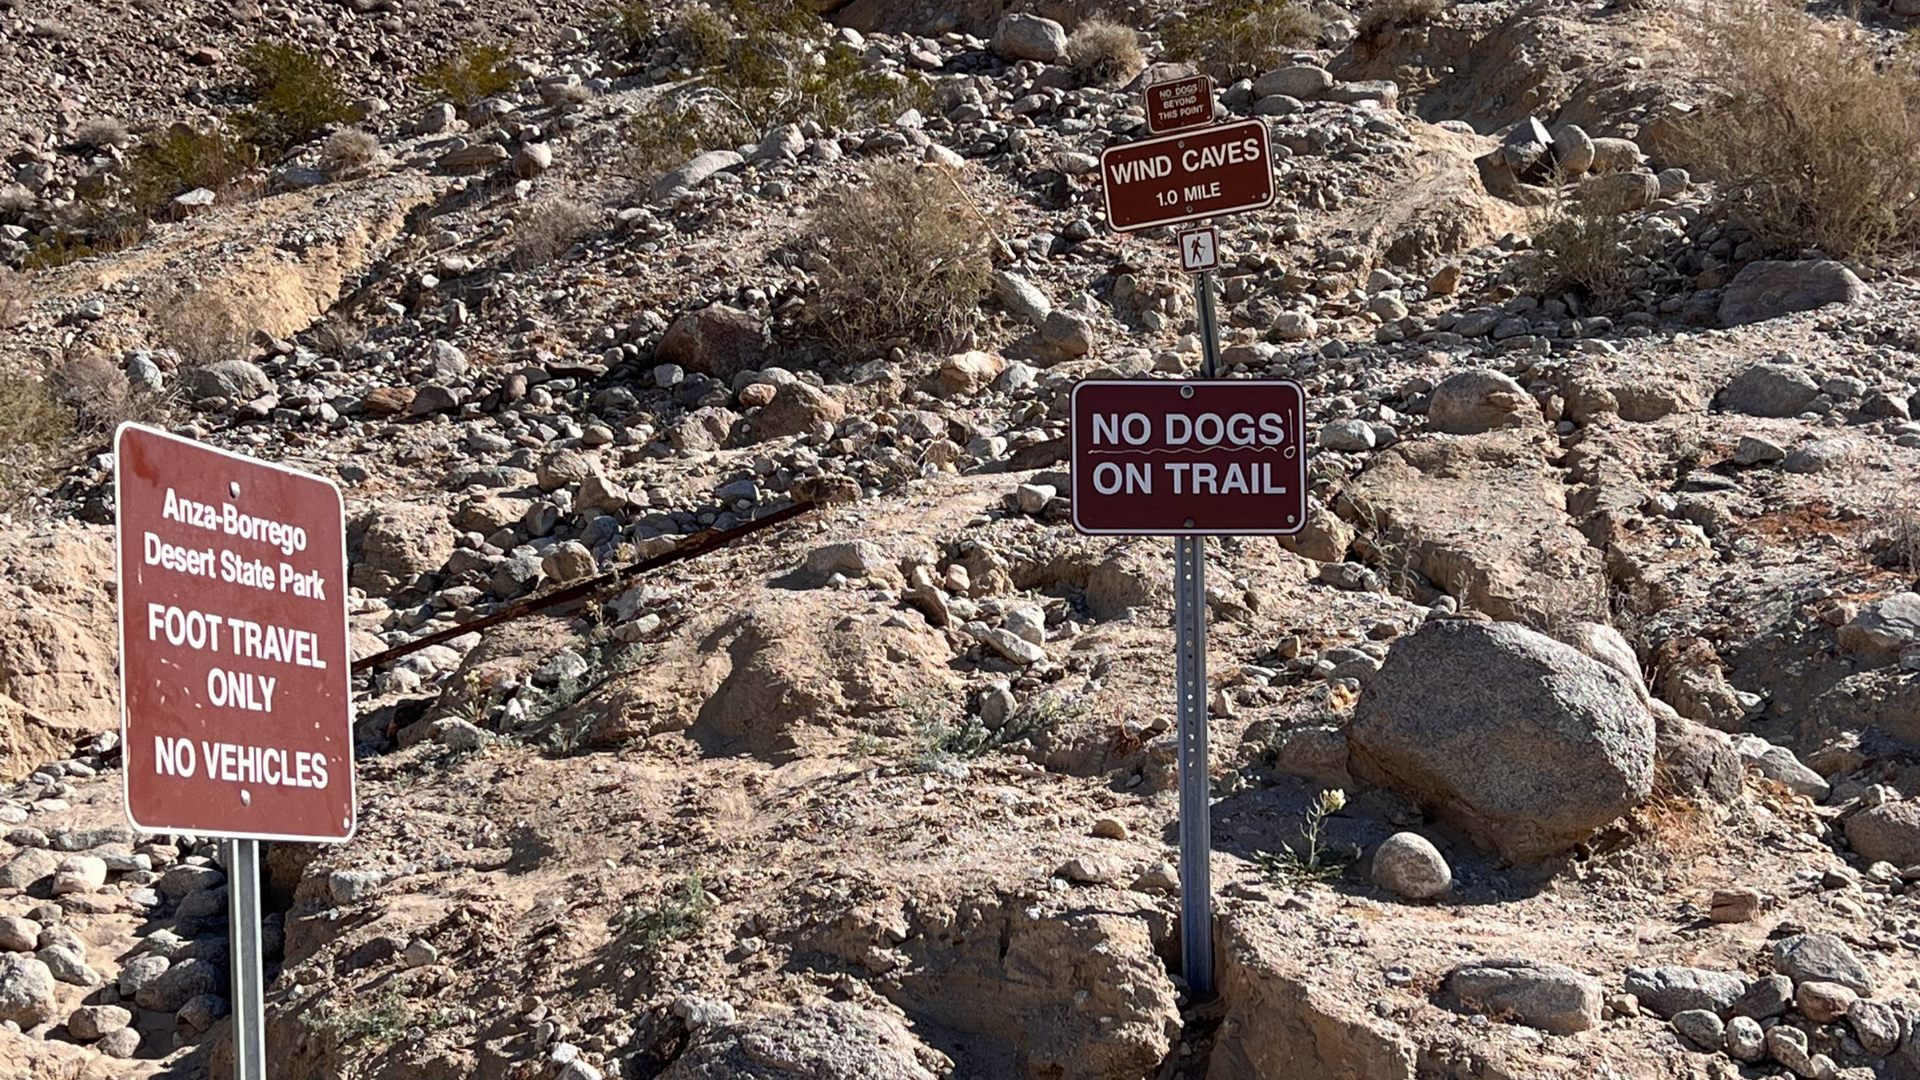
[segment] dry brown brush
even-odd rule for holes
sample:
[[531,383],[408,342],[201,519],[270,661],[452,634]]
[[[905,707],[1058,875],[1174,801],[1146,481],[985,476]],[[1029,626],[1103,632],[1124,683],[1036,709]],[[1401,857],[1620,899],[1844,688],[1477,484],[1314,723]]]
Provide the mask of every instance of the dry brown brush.
[[962,180],[947,168],[890,165],[877,168],[870,182],[820,209],[811,227],[816,241],[826,251],[828,262],[819,275],[820,304],[829,337],[855,352],[873,352],[899,341],[929,345],[949,341],[971,324],[980,298],[990,283],[995,232],[992,220],[961,187]]
[[1854,23],[1831,24],[1776,0],[1709,7],[1696,32],[1701,71],[1708,74],[1710,96],[1698,112],[1680,125],[1679,162],[1717,181],[1728,212],[1767,245],[1780,251],[1814,247],[1834,256],[1857,257],[1912,245],[1920,219],[1920,71],[1909,54],[1884,55]]

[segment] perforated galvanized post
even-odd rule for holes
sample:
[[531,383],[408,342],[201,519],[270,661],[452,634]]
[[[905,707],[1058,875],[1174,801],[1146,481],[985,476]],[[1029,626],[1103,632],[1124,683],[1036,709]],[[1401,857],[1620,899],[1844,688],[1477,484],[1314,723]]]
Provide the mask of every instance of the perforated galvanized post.
[[249,839],[226,840],[227,850],[232,1025],[234,1042],[234,1080],[267,1080],[264,1028],[264,960],[262,936],[258,841]]
[[[1181,904],[1183,976],[1194,999],[1210,999],[1215,991],[1210,866],[1211,839],[1206,648],[1205,538],[1197,536],[1176,538],[1175,594],[1176,680],[1180,816]],[[1194,276],[1199,323],[1204,352],[1201,378],[1215,379],[1219,369],[1217,320],[1213,292],[1214,273],[1207,271]]]

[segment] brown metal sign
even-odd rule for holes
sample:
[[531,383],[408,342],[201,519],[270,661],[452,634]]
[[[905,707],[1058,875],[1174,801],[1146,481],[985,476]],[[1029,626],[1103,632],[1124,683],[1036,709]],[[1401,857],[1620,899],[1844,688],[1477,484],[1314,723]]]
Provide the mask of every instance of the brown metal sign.
[[1159,135],[1210,125],[1213,119],[1212,81],[1207,75],[1196,76],[1151,85],[1145,89],[1147,128],[1152,135]]
[[1151,380],[1143,381],[1084,381],[1075,386],[1071,398],[1073,522],[1081,533],[1174,536],[1292,534],[1305,526],[1306,501],[1303,391],[1296,382],[1236,380],[1188,382]]
[[1269,136],[1265,121],[1251,120],[1114,146],[1103,152],[1101,166],[1108,222],[1116,232],[1136,231],[1264,208],[1274,203],[1275,193]]
[[136,828],[272,840],[341,841],[356,828],[343,503],[329,481],[135,425],[123,425],[116,438],[116,490],[125,792],[129,819]]

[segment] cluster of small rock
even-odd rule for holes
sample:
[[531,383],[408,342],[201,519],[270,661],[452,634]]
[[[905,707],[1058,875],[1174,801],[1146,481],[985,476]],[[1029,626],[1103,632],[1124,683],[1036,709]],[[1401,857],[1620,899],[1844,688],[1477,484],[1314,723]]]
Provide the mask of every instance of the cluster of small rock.
[[[122,825],[80,829],[51,824],[68,815],[58,796],[31,798],[63,783],[45,778],[90,776],[111,763],[94,754],[44,766],[0,803],[0,818],[13,824],[3,839],[9,854],[0,865],[0,902],[12,909],[0,919],[0,1022],[40,1038],[57,1033],[113,1057],[132,1057],[160,1022],[182,1043],[198,1038],[228,1012],[227,890],[214,845],[188,837],[158,836],[136,842]],[[98,916],[141,914],[147,926],[133,955],[106,955],[89,944],[85,931]],[[268,919],[269,945],[279,932],[279,916]],[[81,1003],[62,1010],[77,993]]]

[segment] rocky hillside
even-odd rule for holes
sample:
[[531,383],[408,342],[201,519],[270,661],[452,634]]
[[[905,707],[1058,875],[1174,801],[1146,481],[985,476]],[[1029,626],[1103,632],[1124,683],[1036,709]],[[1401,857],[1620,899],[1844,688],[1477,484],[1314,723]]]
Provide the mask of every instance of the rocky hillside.
[[[1907,13],[1777,13],[1800,66],[1756,54],[1747,22],[1666,4],[1120,4],[893,1],[649,8],[411,0],[64,7],[0,0],[0,262],[0,591],[0,1077],[230,1076],[225,870],[209,837],[131,834],[123,818],[114,648],[111,425],[132,418],[337,479],[346,495],[355,655],[444,638],[355,675],[362,828],[349,845],[268,850],[269,1036],[276,1077],[334,1080],[1253,1079],[1920,1077],[1920,281],[1910,273]],[[1068,523],[1067,401],[1078,379],[1191,377],[1200,365],[1193,292],[1165,233],[1117,236],[1103,222],[1099,151],[1146,133],[1140,87],[1199,68],[1218,79],[1218,115],[1270,125],[1280,203],[1221,223],[1225,378],[1296,379],[1311,410],[1311,520],[1300,536],[1208,544],[1218,997],[1196,1001],[1179,978],[1169,548],[1162,540],[1082,537]],[[575,602],[467,633],[487,614],[803,502],[809,514]],[[1761,136],[1807,86],[1832,110],[1801,140]],[[1829,180],[1812,207],[1787,198],[1806,174]]]

